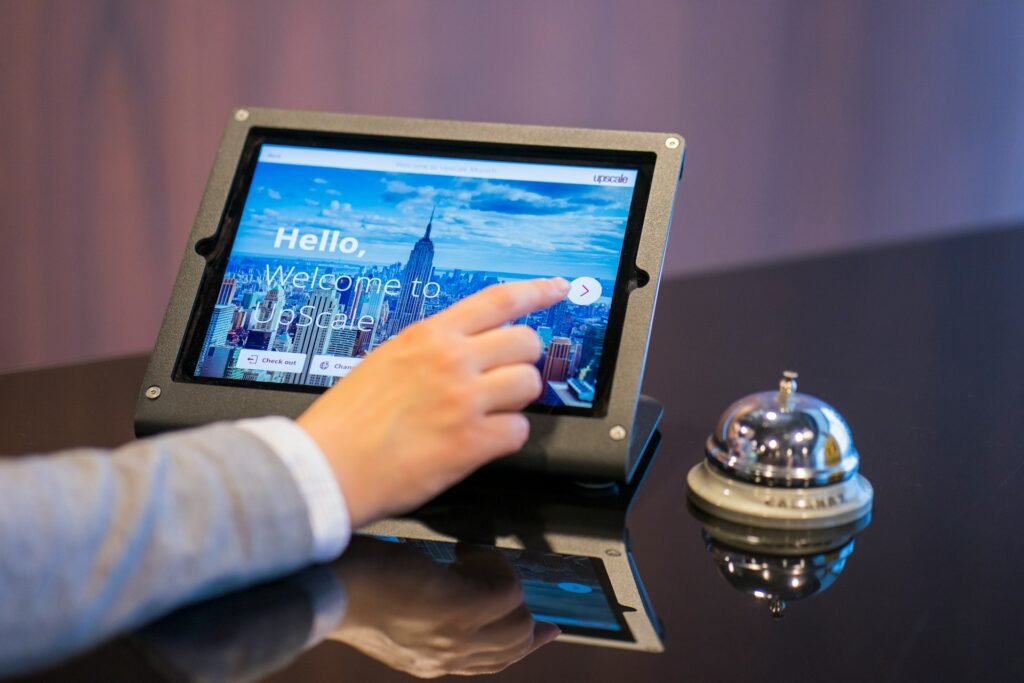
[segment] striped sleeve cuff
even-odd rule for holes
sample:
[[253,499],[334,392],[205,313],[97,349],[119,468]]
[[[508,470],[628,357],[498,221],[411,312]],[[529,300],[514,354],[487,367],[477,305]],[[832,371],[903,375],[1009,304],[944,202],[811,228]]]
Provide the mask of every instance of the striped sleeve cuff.
[[351,535],[351,525],[346,503],[328,462],[316,442],[293,420],[283,417],[272,416],[262,418],[242,420],[234,423],[240,428],[260,438],[278,455],[287,467],[306,502],[314,544],[313,561],[325,562],[336,558],[346,547]]

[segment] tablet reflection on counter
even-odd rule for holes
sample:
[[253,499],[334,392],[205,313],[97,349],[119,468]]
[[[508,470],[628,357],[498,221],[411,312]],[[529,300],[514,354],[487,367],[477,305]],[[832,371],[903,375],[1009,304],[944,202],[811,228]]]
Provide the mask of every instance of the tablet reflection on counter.
[[561,632],[556,625],[534,619],[524,604],[524,588],[510,562],[492,548],[459,545],[450,563],[437,563],[413,545],[357,536],[341,559],[332,564],[313,567],[284,580],[186,609],[133,635],[132,641],[156,670],[185,681],[255,681],[289,665],[306,651],[327,640],[343,643],[392,668],[420,678],[432,678],[447,674],[474,675],[499,672],[554,639]]

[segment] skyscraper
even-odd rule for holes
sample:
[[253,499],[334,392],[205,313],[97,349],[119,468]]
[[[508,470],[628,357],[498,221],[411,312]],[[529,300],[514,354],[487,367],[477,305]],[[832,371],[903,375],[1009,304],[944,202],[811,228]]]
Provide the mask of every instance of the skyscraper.
[[374,334],[374,330],[359,330],[353,353],[354,356],[358,356],[363,355],[371,350],[372,341]]
[[262,332],[274,332],[279,325],[284,306],[284,292],[278,287],[273,287],[257,306],[250,317],[250,330]]
[[201,360],[201,370],[200,375],[208,377],[225,377],[229,368],[233,367],[233,361],[237,360],[239,349],[227,346],[211,346]]
[[390,306],[389,302],[385,300],[379,310],[379,317],[373,327],[371,334],[362,347],[364,350],[368,351],[374,348],[385,340],[390,318]]
[[238,360],[243,350],[234,347],[228,358],[225,367],[224,377],[231,379],[242,379],[243,375],[246,370],[242,368],[238,368]]
[[553,337],[553,332],[552,328],[546,325],[540,325],[536,330],[537,334],[541,339],[544,345],[547,346],[551,341]]
[[241,302],[241,307],[247,310],[252,308],[256,303],[259,297],[259,293],[254,291],[248,291],[243,294]]
[[385,295],[383,280],[374,277],[374,279],[364,280],[365,285],[361,289],[361,293],[358,305],[350,316],[353,320],[357,321],[364,316],[369,316],[373,321],[373,326],[377,325]]
[[359,333],[358,329],[350,328],[343,328],[331,331],[325,349],[325,353],[332,356],[349,357],[354,356],[356,346],[359,337]]
[[292,348],[292,344],[291,339],[286,330],[282,330],[276,335],[270,349],[276,352],[290,352]]
[[563,331],[564,324],[567,318],[567,301],[563,299],[548,309],[548,313],[547,326],[551,328],[556,334]]
[[588,322],[586,330],[583,335],[582,345],[583,347],[582,356],[580,360],[579,367],[585,367],[593,362],[596,366],[602,356],[606,329],[605,325],[595,322]]
[[310,366],[314,355],[323,353],[330,328],[330,315],[323,316],[324,313],[333,314],[337,304],[332,292],[318,291],[310,295],[305,305],[308,316],[313,320],[307,325],[297,326],[292,346],[292,352],[306,354],[302,372],[298,373],[289,373],[285,380],[290,383],[305,384],[317,386],[328,386],[330,378],[326,375],[310,374]]
[[250,329],[247,333],[243,346],[245,349],[258,350],[268,350],[273,342],[273,333],[269,331],[256,330]]
[[253,310],[249,318],[249,330],[244,345],[247,349],[268,350],[271,345],[283,313],[285,300],[283,291],[276,287],[271,289]]
[[431,277],[434,249],[430,236],[434,214],[433,209],[424,234],[414,245],[401,276],[401,288],[395,308],[390,314],[387,332],[387,338],[396,335],[406,327],[422,319],[424,302],[423,289]]
[[564,382],[568,374],[572,342],[568,337],[554,337],[548,347],[547,355],[542,374],[542,379],[545,386],[550,382]]
[[349,319],[358,319],[357,312],[362,294],[362,286],[357,277],[350,285],[350,286],[339,293],[338,310],[345,312]]
[[201,374],[204,361],[210,348],[214,346],[221,346],[226,343],[228,334],[231,328],[235,307],[229,304],[215,306],[209,322],[203,344],[197,361],[196,372]]
[[575,376],[580,367],[582,352],[582,347],[580,343],[572,340],[569,357],[569,365],[567,370],[566,377],[571,377]]
[[235,278],[225,278],[222,283],[217,300],[217,305],[227,305],[232,303],[235,293],[237,285],[237,282]]

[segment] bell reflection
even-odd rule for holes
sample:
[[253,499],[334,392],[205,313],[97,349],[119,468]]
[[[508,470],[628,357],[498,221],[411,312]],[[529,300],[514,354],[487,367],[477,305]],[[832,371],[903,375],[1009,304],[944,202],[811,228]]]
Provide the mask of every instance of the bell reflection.
[[688,510],[702,525],[702,537],[722,576],[737,590],[762,603],[774,618],[781,618],[790,603],[822,593],[834,583],[844,569],[855,548],[855,536],[870,523],[870,515],[844,526],[813,530],[791,530],[756,527],[712,517],[690,503]]

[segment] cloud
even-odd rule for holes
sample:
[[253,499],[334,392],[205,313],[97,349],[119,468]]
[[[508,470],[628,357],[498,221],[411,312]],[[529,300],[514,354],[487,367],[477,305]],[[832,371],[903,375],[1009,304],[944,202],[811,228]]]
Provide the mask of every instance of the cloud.
[[337,200],[332,200],[321,212],[321,216],[326,217],[335,217],[343,213],[347,213],[352,211],[352,205],[348,203],[343,203]]
[[275,200],[280,200],[282,197],[281,193],[271,188],[267,188],[266,193],[269,198]]
[[458,178],[449,186],[419,185],[400,179],[380,179],[385,189],[379,198],[410,217],[430,204],[460,210],[471,210],[502,215],[533,216],[554,216],[565,215],[590,216],[615,214],[628,209],[628,204],[617,198],[608,196],[608,188],[601,188],[596,191],[578,186],[555,183],[504,181]]
[[341,194],[338,190],[331,188],[329,188],[325,190],[325,194],[336,196],[340,196]]
[[387,193],[399,195],[402,194],[414,194],[418,189],[400,180],[389,180],[385,178],[381,180],[384,184]]
[[320,177],[316,177],[312,179],[314,183],[324,185],[329,183],[326,179]]
[[304,201],[307,205],[312,206],[319,206],[320,202],[316,200],[305,198]]
[[518,200],[514,200],[501,197],[486,197],[472,203],[472,208],[480,211],[507,214],[546,215],[560,215],[565,213],[565,208],[549,204]]

